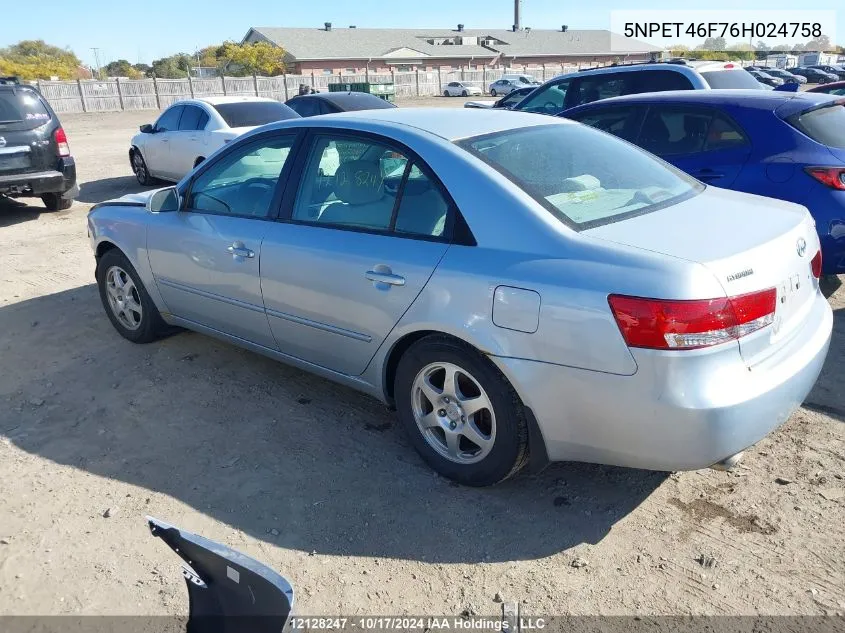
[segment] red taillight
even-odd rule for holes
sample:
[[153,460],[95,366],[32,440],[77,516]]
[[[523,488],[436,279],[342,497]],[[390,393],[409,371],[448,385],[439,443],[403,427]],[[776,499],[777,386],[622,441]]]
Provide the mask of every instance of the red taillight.
[[735,65],[731,63],[728,63],[724,65],[724,68],[734,68],[735,66]]
[[57,149],[57,155],[61,157],[70,156],[70,152],[66,134],[63,128],[59,127],[54,133],[54,138]]
[[834,189],[845,190],[845,168],[837,167],[808,167],[804,169],[808,174],[823,184]]
[[775,287],[761,291],[732,297],[701,300],[665,300],[616,295],[609,296],[610,306],[627,344],[632,347],[679,350],[703,348],[738,339],[774,322],[777,293]]
[[811,261],[811,270],[814,277],[818,279],[821,277],[822,271],[822,263],[823,263],[821,251],[819,249]]

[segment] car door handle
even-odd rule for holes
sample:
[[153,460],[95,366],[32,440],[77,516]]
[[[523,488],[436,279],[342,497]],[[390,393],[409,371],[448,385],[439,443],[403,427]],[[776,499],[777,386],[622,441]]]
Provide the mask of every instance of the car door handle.
[[233,257],[248,258],[254,258],[255,254],[253,251],[247,248],[240,242],[236,242],[231,245],[227,247],[227,251],[232,254]]
[[394,286],[404,286],[406,281],[404,277],[386,272],[381,272],[373,270],[368,270],[365,275],[367,279],[373,282],[386,284]]

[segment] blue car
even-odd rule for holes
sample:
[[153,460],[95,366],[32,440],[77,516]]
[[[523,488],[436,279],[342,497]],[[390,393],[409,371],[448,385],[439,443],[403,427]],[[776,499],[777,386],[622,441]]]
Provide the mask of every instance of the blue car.
[[611,133],[655,154],[706,184],[785,200],[806,206],[814,217],[822,246],[825,274],[845,274],[845,100],[833,96],[810,93],[751,90],[686,90],[632,95],[606,99],[569,109],[559,115]]

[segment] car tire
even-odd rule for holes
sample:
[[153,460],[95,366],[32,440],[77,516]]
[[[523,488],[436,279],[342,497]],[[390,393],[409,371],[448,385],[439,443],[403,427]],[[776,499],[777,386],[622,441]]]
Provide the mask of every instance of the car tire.
[[141,281],[139,276],[129,260],[120,250],[114,248],[103,254],[99,259],[97,267],[97,282],[101,301],[108,317],[119,334],[128,340],[140,344],[153,342],[165,336],[172,331],[164,321]]
[[73,203],[73,199],[65,199],[58,193],[48,193],[41,196],[42,201],[48,211],[53,212],[69,209]]
[[133,149],[130,156],[132,169],[140,185],[147,186],[154,184],[154,180],[150,174],[142,154],[139,149]]
[[468,95],[467,91],[466,90],[462,91],[462,97],[467,97]]
[[451,96],[449,91],[447,89],[443,94],[444,97],[449,97]]
[[[395,401],[399,419],[414,447],[428,465],[440,474],[463,485],[480,487],[496,484],[516,474],[528,461],[528,429],[524,407],[512,386],[493,364],[470,345],[445,335],[429,335],[414,343],[402,356],[398,364],[394,384]],[[448,384],[446,377],[450,375],[456,378]]]
[[490,94],[492,97],[496,97],[497,95],[497,91],[495,89],[491,89]]

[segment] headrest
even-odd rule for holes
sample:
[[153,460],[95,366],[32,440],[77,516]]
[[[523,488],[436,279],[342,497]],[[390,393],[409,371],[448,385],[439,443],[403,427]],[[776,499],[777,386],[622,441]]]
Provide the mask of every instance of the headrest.
[[374,202],[382,198],[384,194],[383,179],[379,163],[365,160],[354,160],[341,164],[336,171],[334,183],[334,193],[339,200],[348,204],[356,205]]
[[684,116],[684,128],[686,135],[703,136],[706,130],[708,121],[704,118],[699,116]]

